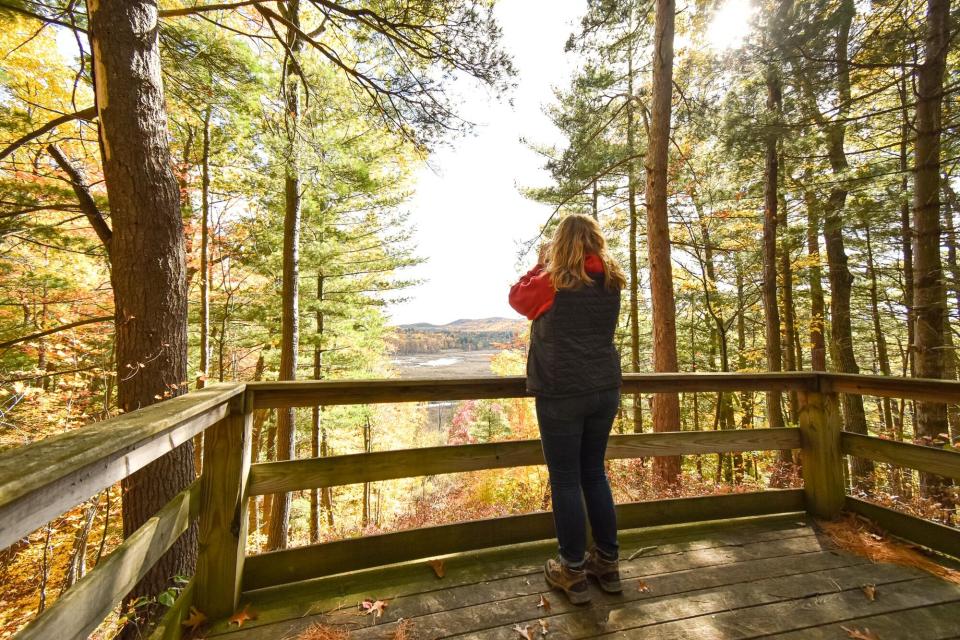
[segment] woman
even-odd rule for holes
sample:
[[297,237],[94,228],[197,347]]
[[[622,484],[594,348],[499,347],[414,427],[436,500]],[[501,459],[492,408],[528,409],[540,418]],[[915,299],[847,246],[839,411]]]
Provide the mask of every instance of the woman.
[[[586,215],[568,215],[560,221],[551,243],[540,249],[539,263],[510,289],[510,306],[533,321],[527,364],[527,390],[535,396],[536,409],[545,460],[549,471],[554,517],[559,546],[559,558],[546,561],[544,570],[546,582],[552,588],[564,591],[572,603],[581,604],[591,601],[586,576],[593,576],[605,592],[620,593],[617,532],[614,504],[604,465],[607,441],[618,407],[622,381],[619,355],[613,342],[620,309],[620,291],[625,287],[625,275],[607,251],[606,242],[596,221]],[[586,550],[586,521],[588,517],[595,546]]]

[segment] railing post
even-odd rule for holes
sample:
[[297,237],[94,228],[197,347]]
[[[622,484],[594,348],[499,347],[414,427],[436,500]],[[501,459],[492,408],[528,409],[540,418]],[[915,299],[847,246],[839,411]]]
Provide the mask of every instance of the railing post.
[[252,393],[248,391],[233,400],[228,416],[204,433],[203,468],[200,486],[200,501],[198,555],[195,580],[196,590],[194,605],[211,620],[227,617],[235,611],[239,600],[247,534],[246,491],[251,459]]
[[830,391],[825,376],[818,376],[816,386],[799,392],[800,402],[799,427],[801,432],[801,456],[805,498],[807,511],[816,517],[830,519],[836,517],[844,506],[845,494],[840,436],[842,424],[837,394]]

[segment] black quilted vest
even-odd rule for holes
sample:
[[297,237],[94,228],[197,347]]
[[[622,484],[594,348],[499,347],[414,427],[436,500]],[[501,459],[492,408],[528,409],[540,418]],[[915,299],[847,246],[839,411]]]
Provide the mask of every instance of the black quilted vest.
[[620,310],[620,290],[608,291],[603,286],[603,274],[591,274],[595,284],[574,290],[557,290],[552,307],[533,321],[527,363],[526,390],[537,396],[557,397],[577,395],[622,386],[620,359],[614,343],[614,334]]

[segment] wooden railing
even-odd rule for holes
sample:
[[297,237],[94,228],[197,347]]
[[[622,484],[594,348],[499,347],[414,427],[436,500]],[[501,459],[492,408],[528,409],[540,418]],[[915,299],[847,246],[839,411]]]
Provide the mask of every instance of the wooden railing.
[[[218,384],[144,409],[0,454],[0,549],[7,547],[33,530],[203,432],[203,474],[19,633],[18,638],[87,637],[194,520],[198,519],[199,550],[196,574],[153,635],[159,638],[179,638],[181,614],[192,604],[214,621],[234,612],[241,592],[353,570],[456,552],[550,538],[554,535],[552,516],[544,512],[456,523],[357,538],[247,556],[247,498],[258,495],[381,480],[543,464],[539,440],[436,447],[251,464],[251,423],[256,408],[520,397],[527,396],[522,377],[447,380],[386,380]],[[623,504],[617,505],[619,526],[629,528],[805,510],[818,517],[834,518],[844,507],[873,519],[896,535],[960,558],[960,531],[845,495],[842,457],[852,455],[960,479],[960,453],[842,432],[837,393],[851,393],[960,404],[960,382],[798,372],[769,374],[627,374],[623,393],[775,391],[796,391],[800,402],[799,427],[612,435],[608,449],[609,459],[791,449],[801,449],[803,487]]]

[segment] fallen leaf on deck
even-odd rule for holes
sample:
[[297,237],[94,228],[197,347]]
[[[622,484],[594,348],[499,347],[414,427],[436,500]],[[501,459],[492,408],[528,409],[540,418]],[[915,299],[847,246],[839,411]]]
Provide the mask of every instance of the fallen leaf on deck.
[[531,628],[528,624],[522,627],[518,624],[513,627],[513,630],[517,632],[520,636],[526,640],[534,640],[534,636],[531,632]]
[[242,610],[236,613],[228,619],[228,625],[236,624],[238,627],[242,627],[245,622],[251,620],[255,620],[257,617],[257,613],[249,611],[249,604],[246,604]]
[[538,622],[541,628],[541,635],[546,636],[549,631],[549,625],[547,621],[539,618]]
[[876,597],[876,589],[875,585],[871,584],[865,584],[861,588],[863,592],[869,601],[875,601]]
[[541,593],[539,601],[537,605],[538,608],[543,608],[546,613],[549,613],[551,610],[551,605],[549,601]]
[[849,638],[856,640],[880,640],[878,635],[866,628],[862,630],[854,628],[852,629],[842,626],[840,627],[847,632]]
[[180,623],[184,626],[188,627],[191,631],[195,631],[207,621],[207,616],[192,605],[189,610],[189,616]]
[[373,613],[375,618],[381,617],[388,605],[388,601],[378,600],[373,601],[368,599],[362,602],[360,606],[366,615]]
[[438,578],[443,578],[445,575],[445,569],[443,560],[436,559],[428,561],[428,563]]
[[639,581],[637,586],[637,590],[640,592],[645,593],[650,591],[650,589],[648,585],[645,581]]

